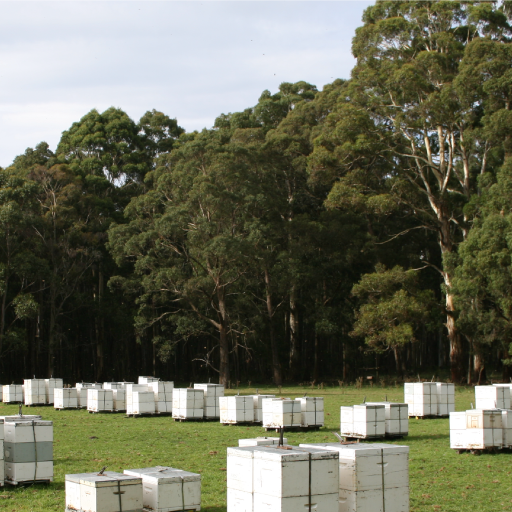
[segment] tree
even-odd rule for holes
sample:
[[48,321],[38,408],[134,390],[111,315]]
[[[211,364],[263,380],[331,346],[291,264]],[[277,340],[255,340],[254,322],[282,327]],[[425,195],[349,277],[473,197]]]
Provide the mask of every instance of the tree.
[[347,207],[355,201],[364,202],[369,208],[390,211],[397,208],[411,216],[415,224],[400,234],[409,233],[412,228],[435,231],[444,264],[437,267],[444,283],[447,332],[450,343],[450,356],[452,380],[461,381],[463,347],[461,337],[456,327],[452,288],[452,273],[449,261],[458,244],[466,235],[470,226],[462,208],[475,189],[476,175],[486,171],[492,140],[480,128],[484,111],[471,107],[463,81],[457,81],[466,49],[471,42],[481,36],[500,41],[511,33],[506,17],[497,7],[482,3],[436,2],[384,2],[368,7],[363,18],[364,26],[358,29],[353,44],[353,52],[357,60],[346,94],[326,123],[324,133],[317,140],[310,166],[313,174],[341,177],[333,187],[330,198],[332,206]]

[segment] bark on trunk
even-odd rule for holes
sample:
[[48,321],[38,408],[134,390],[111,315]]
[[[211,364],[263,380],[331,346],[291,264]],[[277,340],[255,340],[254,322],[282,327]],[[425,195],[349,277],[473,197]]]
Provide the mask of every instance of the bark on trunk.
[[290,307],[289,318],[290,340],[290,356],[289,361],[290,373],[293,380],[298,380],[300,370],[299,335],[299,324],[296,297],[296,286],[293,285],[290,292]]
[[276,386],[282,386],[282,377],[281,366],[280,364],[278,350],[273,322],[274,311],[272,301],[270,282],[270,276],[268,271],[266,268],[264,272],[266,291],[266,297],[267,311],[269,323],[269,330],[272,359],[273,381]]
[[479,385],[486,380],[485,363],[484,355],[481,347],[479,343],[474,343],[474,356],[473,360],[474,372],[474,380]]
[[224,293],[224,289],[220,287],[217,293],[219,308],[219,337],[220,353],[219,376],[219,383],[225,386],[225,388],[230,388],[229,350],[229,347],[227,333],[227,314]]

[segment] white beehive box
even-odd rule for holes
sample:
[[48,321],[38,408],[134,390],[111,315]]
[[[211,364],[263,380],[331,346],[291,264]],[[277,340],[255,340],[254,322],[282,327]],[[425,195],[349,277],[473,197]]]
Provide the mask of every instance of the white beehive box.
[[175,388],[173,391],[172,417],[176,419],[199,419],[203,418],[204,391],[200,389],[180,388]]
[[259,395],[252,395],[254,400],[254,411],[255,419],[254,421],[258,423],[262,423],[263,421],[262,406],[262,400],[264,399],[271,398],[275,398],[275,395],[263,395],[257,394]]
[[295,399],[300,401],[301,405],[301,420],[302,426],[308,427],[309,426],[324,426],[324,401],[323,397],[303,397]]
[[57,409],[78,408],[77,388],[54,388],[53,392],[54,396],[54,408]]
[[437,416],[437,383],[419,382],[421,383],[404,383],[404,402],[408,404],[409,409],[408,412],[409,416],[423,417],[424,416]]
[[385,437],[385,408],[383,404],[374,405],[366,404],[362,404],[349,407],[343,406],[340,409],[340,433],[348,437],[369,438]]
[[143,491],[141,478],[109,471],[105,471],[102,475],[95,473],[73,474],[65,475],[66,505],[66,511],[101,512],[143,512]]
[[510,388],[507,386],[475,386],[475,409],[510,409]]
[[501,448],[503,444],[503,418],[501,410],[486,410],[477,409],[466,411],[466,441],[468,449],[481,449],[493,447]]
[[[104,382],[103,385],[103,389],[112,389],[112,390],[116,389],[120,389],[124,390],[125,388],[125,384],[128,384],[124,382]],[[132,384],[134,383],[129,383]]]
[[103,389],[87,389],[87,410],[91,412],[113,412],[114,408],[113,401],[113,390]]
[[502,410],[502,421],[503,443],[503,448],[512,448],[512,410]]
[[437,396],[437,416],[448,416],[450,412],[455,412],[455,385],[452,383],[444,383],[436,382]]
[[149,376],[139,376],[138,379],[138,384],[147,384],[155,382],[157,382],[161,379],[155,377]]
[[204,393],[204,402],[203,406],[205,419],[211,419],[220,418],[219,397],[224,396],[224,386],[219,384],[199,384],[194,384],[194,389],[202,390]]
[[464,411],[462,412],[450,412],[449,416],[450,436],[450,447],[453,449],[467,449],[466,432],[466,412]]
[[46,403],[46,384],[44,379],[24,379],[24,391],[25,389],[24,401],[25,405],[41,405]]
[[155,413],[155,397],[154,392],[150,390],[151,391],[134,391],[132,397],[132,410],[131,414],[151,414]]
[[382,443],[344,445],[333,443],[313,443],[299,446],[318,448],[339,451],[339,511],[344,512],[409,512],[409,468],[408,461],[409,447]]
[[282,512],[294,512],[300,510],[308,510],[311,503],[311,510],[330,512],[338,512],[338,495],[337,490],[339,475],[337,452],[324,451],[324,455],[317,449],[290,447],[281,448],[265,446],[252,446],[239,448],[228,448],[227,475],[227,512],[277,511]]
[[52,421],[34,420],[4,420],[4,454],[5,480],[16,484],[18,483],[42,480],[47,481],[53,481],[53,425]]
[[2,386],[2,399],[4,403],[20,403],[24,401],[23,394],[22,385],[10,384],[12,385],[6,385]]
[[45,384],[46,404],[54,404],[54,388],[63,388],[63,378],[51,378],[49,379],[45,379]]
[[263,399],[262,402],[263,427],[268,428],[293,427],[297,427],[301,426],[302,417],[301,412],[301,403],[297,400],[269,398],[270,399]]
[[252,396],[224,396],[219,397],[220,413],[220,423],[226,424],[249,423],[254,422],[254,401]]
[[135,392],[146,391],[152,391],[147,384],[126,384],[125,389],[125,393],[126,413],[129,415],[134,414],[133,409],[133,395]]
[[102,384],[96,383],[85,383],[76,383],[75,388],[76,386],[77,392],[77,400],[79,408],[87,408],[87,396],[88,398],[87,389],[102,389]]
[[148,384],[149,388],[154,392],[155,398],[155,411],[158,413],[168,413],[172,412],[172,398],[173,394],[174,382],[170,381],[156,381]]
[[366,402],[370,405],[384,405],[385,409],[385,432],[386,436],[403,436],[408,435],[409,418],[408,413],[408,404],[404,403],[394,403],[385,401],[383,402]]
[[[256,437],[258,438],[246,439],[239,439],[239,447],[256,446],[264,446],[279,445],[279,437]],[[283,440],[284,445],[288,444],[287,443],[287,438],[284,437]]]
[[201,475],[169,467],[157,466],[156,467],[130,470],[125,470],[124,474],[142,478],[143,488],[143,508],[156,512],[168,512],[179,511],[200,510],[201,502]]
[[113,393],[113,403],[114,411],[118,412],[122,411],[126,411],[126,393],[125,389],[112,389]]

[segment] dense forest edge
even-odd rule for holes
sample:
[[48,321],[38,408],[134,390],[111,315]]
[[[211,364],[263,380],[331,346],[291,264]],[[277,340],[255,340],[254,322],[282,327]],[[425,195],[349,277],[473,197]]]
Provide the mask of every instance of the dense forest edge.
[[357,61],[349,80],[338,79],[319,90],[308,82],[282,83],[275,95],[265,90],[254,107],[218,116],[212,129],[188,133],[170,116],[151,109],[136,123],[122,109],[92,110],[63,133],[55,152],[44,141],[19,156],[0,175],[0,382],[4,384],[30,377],[62,376],[66,382],[133,379],[142,373],[182,382],[211,380],[232,387],[244,383],[349,383],[372,376],[390,382],[435,374],[457,383],[476,384],[496,376],[508,382],[512,374],[512,2],[379,1],[366,9],[351,48]]

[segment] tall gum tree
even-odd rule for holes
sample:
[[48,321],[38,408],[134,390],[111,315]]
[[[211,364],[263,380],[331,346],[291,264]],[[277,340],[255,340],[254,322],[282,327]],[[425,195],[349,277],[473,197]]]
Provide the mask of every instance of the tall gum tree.
[[317,139],[315,152],[309,163],[313,174],[329,173],[340,177],[331,193],[331,206],[346,206],[355,195],[371,196],[373,203],[394,205],[415,219],[415,229],[435,230],[444,264],[437,267],[444,284],[447,331],[450,345],[451,380],[458,382],[463,378],[463,343],[455,323],[450,256],[456,252],[457,245],[466,235],[470,226],[462,208],[475,190],[476,175],[485,172],[492,143],[480,129],[483,112],[469,106],[466,92],[457,79],[466,48],[475,39],[481,37],[503,41],[510,31],[506,15],[495,4],[454,2],[393,2],[381,1],[366,10],[363,17],[364,25],[357,30],[352,49],[357,61],[346,93],[326,124],[331,130]]

